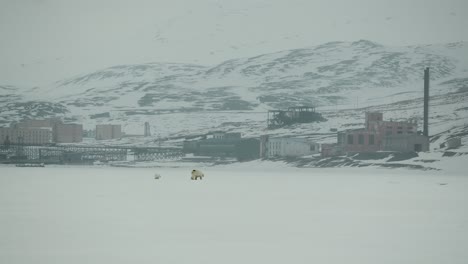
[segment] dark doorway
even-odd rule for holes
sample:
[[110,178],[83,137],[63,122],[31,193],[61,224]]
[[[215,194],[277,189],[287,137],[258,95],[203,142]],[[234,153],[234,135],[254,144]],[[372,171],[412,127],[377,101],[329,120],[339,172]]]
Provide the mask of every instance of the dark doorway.
[[414,147],[414,151],[417,152],[421,152],[422,150],[422,144],[415,144]]

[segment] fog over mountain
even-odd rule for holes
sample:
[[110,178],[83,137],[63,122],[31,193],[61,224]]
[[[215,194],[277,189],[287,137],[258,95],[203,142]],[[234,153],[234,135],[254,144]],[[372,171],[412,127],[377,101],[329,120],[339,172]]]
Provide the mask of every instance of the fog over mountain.
[[468,18],[463,11],[468,9],[468,2],[461,0],[358,0],[354,1],[332,0],[307,1],[303,0],[240,0],[236,1],[218,0],[189,1],[185,0],[137,0],[133,1],[119,0],[1,0],[0,5],[0,84],[34,86],[46,86],[55,81],[73,76],[92,72],[117,65],[138,64],[157,62],[189,63],[211,67],[229,59],[253,57],[262,54],[319,45],[333,41],[353,42],[362,39],[370,40],[386,46],[401,46],[450,43],[468,40],[467,26]]

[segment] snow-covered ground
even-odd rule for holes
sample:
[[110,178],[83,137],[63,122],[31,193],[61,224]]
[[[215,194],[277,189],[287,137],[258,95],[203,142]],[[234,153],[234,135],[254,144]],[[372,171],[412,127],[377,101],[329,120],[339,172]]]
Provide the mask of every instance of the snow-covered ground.
[[[468,243],[468,178],[461,173],[438,171],[392,170],[373,168],[297,169],[271,162],[256,166],[244,164],[200,168],[207,176],[201,181],[190,181],[190,168],[152,168],[72,167],[23,168],[0,166],[0,263],[18,264],[61,263],[140,263],[269,263],[360,263],[412,263],[466,263]],[[153,177],[156,172],[163,177],[157,181]]]

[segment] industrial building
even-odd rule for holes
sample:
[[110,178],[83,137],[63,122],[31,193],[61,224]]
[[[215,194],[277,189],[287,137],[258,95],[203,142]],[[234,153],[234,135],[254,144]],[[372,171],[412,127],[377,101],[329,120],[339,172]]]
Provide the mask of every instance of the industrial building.
[[260,141],[255,138],[242,138],[240,133],[213,132],[207,135],[204,139],[196,140],[188,140],[183,142],[183,151],[186,153],[192,153],[198,156],[225,157],[235,158],[240,161],[258,159],[260,156]]
[[54,142],[59,143],[75,143],[82,142],[83,140],[83,126],[80,124],[63,124],[59,123],[54,125]]
[[197,147],[197,151],[195,154],[202,156],[230,157],[236,157],[236,147],[239,142],[240,144],[240,139],[220,139],[210,138],[212,139],[199,140]]
[[374,130],[358,129],[348,130],[341,132],[337,133],[337,145],[340,146],[343,152],[373,152],[378,151],[382,149],[382,136],[379,132]]
[[266,144],[261,149],[264,149],[263,153],[265,158],[278,157],[295,157],[311,155],[315,154],[320,153],[320,145],[305,138],[301,138],[283,137],[272,138],[266,137],[266,140],[261,140],[262,144]]
[[324,157],[338,156],[343,154],[342,151],[342,149],[336,144],[338,143],[324,143],[326,144],[321,144],[321,156]]
[[413,152],[429,151],[429,138],[423,135],[416,134],[408,135],[401,134],[397,135],[391,135],[384,137],[383,142],[383,150],[388,151],[406,152],[410,152],[415,151]]
[[23,144],[38,145],[42,145],[52,143],[52,128],[30,128],[24,127],[16,128],[4,127],[0,127],[0,144],[6,145],[13,144]]
[[11,127],[16,128],[38,128],[51,127],[53,128],[56,124],[61,123],[62,123],[60,119],[54,118],[49,118],[51,119],[37,120],[24,120],[20,122],[11,124],[10,128]]
[[340,152],[345,153],[370,152],[381,151],[396,151],[407,152],[416,151],[416,152],[429,150],[429,142],[428,137],[416,134],[418,125],[415,120],[403,121],[383,121],[383,114],[379,112],[367,112],[365,115],[365,127],[360,129],[355,129],[343,131],[337,133],[337,146],[341,148]]
[[293,124],[296,123],[307,123],[325,121],[327,120],[319,113],[315,111],[315,107],[309,106],[300,106],[298,107],[290,107],[286,110],[268,110],[268,117],[267,124],[268,128],[275,128]]
[[99,125],[96,125],[96,139],[99,140],[117,139],[122,137],[121,125],[103,124]]
[[418,124],[415,120],[401,121],[383,121],[383,113],[377,112],[367,112],[365,115],[365,123],[364,128],[343,131],[337,133],[337,146],[328,145],[322,149],[322,155],[327,156],[335,154],[363,152],[388,151],[411,152],[429,151],[429,126],[428,122],[429,96],[429,68],[424,69],[424,104],[423,109],[424,113],[423,120],[423,130],[422,135],[417,133]]
[[60,119],[52,118],[53,119],[37,120],[26,120],[16,123],[11,124],[9,128],[0,128],[1,132],[0,141],[3,143],[8,135],[8,141],[12,144],[29,144],[40,145],[52,143],[73,143],[82,142],[83,129],[81,124],[64,124]]

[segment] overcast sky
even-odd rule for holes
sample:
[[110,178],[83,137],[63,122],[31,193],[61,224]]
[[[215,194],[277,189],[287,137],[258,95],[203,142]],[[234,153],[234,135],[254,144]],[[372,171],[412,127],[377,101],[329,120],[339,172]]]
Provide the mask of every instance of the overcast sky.
[[287,49],[299,48],[316,45],[331,41],[353,41],[365,38],[385,45],[409,45],[468,41],[468,0],[166,0],[0,0],[0,84],[25,85],[31,86],[42,85],[65,78],[115,65],[154,62],[179,62],[212,65],[232,58],[252,56]]

